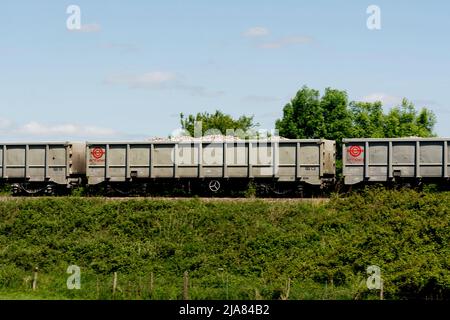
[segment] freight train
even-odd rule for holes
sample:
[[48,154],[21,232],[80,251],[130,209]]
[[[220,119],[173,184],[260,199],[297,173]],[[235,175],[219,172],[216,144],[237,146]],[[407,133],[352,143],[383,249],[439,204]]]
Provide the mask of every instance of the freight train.
[[[450,139],[428,138],[365,139],[344,139],[342,146],[342,159],[336,156],[336,141],[320,139],[281,139],[217,141],[198,140],[184,141],[101,142],[29,143],[0,143],[0,183],[10,186],[13,195],[46,195],[67,194],[80,187],[107,195],[146,195],[175,188],[189,194],[204,194],[217,195],[223,192],[241,190],[253,185],[258,195],[280,195],[303,196],[322,190],[333,188],[341,181],[344,186],[363,185],[373,183],[420,185],[425,182],[447,183],[449,179]],[[336,159],[342,161],[342,177],[336,178]]]

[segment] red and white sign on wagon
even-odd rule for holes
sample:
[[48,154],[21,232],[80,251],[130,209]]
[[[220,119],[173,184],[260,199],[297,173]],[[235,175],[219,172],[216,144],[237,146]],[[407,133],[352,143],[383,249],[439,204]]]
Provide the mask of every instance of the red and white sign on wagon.
[[348,147],[347,148],[347,160],[351,163],[355,163],[363,162],[364,160],[364,147],[363,147],[359,145],[352,145]]
[[103,162],[104,160],[105,153],[106,153],[104,148],[100,147],[95,147],[93,148],[92,148],[90,153],[91,155],[90,159],[92,163],[93,162]]

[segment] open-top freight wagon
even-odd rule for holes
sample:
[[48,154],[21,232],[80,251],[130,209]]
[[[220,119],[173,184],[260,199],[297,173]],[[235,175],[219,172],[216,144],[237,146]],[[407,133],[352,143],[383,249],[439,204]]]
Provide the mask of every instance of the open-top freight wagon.
[[335,141],[315,139],[313,140],[239,140],[230,142],[224,141],[150,142],[117,142],[113,143],[103,142],[88,142],[86,146],[86,177],[88,186],[106,186],[109,191],[125,194],[132,193],[148,193],[154,188],[160,188],[166,186],[175,186],[189,192],[199,192],[218,193],[221,189],[236,190],[247,187],[250,182],[254,183],[261,194],[301,194],[309,188],[321,188],[334,182],[335,174]]
[[10,184],[13,194],[43,194],[52,195],[56,193],[65,193],[72,187],[80,185],[84,179],[86,170],[85,157],[85,143],[77,143],[68,142],[64,143],[6,143],[0,144],[0,182]]
[[20,195],[50,195],[70,192],[74,187],[83,186],[109,194],[148,194],[165,188],[170,192],[174,187],[189,192],[207,192],[211,194],[248,187],[252,182],[261,194],[295,194],[302,195],[304,191],[322,188],[333,183],[335,178],[335,141],[315,139],[303,140],[274,140],[241,140],[227,141],[139,142],[35,143],[16,143],[0,144],[0,182],[11,185],[13,194]]
[[443,184],[448,184],[450,171],[450,149],[449,147],[450,139],[442,138],[397,138],[385,139],[365,138],[359,139],[343,139],[343,169],[344,183],[347,185],[377,183],[385,183],[411,185],[419,185],[424,182],[433,182]]

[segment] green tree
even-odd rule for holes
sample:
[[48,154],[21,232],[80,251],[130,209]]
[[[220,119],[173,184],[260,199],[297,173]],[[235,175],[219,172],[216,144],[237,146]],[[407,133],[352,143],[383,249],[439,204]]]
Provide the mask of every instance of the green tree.
[[386,115],[383,111],[382,102],[348,102],[347,92],[326,87],[324,95],[320,98],[319,91],[304,86],[299,90],[294,98],[283,108],[283,117],[275,122],[280,135],[287,138],[296,139],[324,138],[336,141],[336,151],[337,155],[336,166],[338,174],[342,171],[342,138],[385,138],[414,136],[429,137],[434,135],[433,130],[437,118],[430,110],[424,108],[417,112],[415,106],[404,98],[400,106],[392,108]]
[[385,131],[385,137],[401,137],[410,136],[429,137],[434,136],[433,129],[436,122],[436,117],[429,109],[424,108],[419,112],[417,112],[414,105],[406,99],[403,99],[401,105],[391,109],[385,117],[384,127]]
[[352,129],[352,119],[351,114],[348,108],[348,98],[346,92],[330,88],[326,88],[325,92],[320,101],[320,103],[323,113],[324,123],[323,127],[324,133],[323,137],[327,139],[337,140],[340,143],[342,139],[351,135]]
[[325,132],[325,127],[323,110],[320,102],[319,93],[317,90],[310,89],[305,85],[288,104],[283,108],[283,118],[276,121],[276,128],[281,136],[288,138],[306,139],[311,138],[319,138],[324,136]]
[[430,110],[424,107],[420,111],[416,119],[416,123],[419,129],[419,136],[424,137],[431,136],[435,136],[433,129],[437,121],[437,119],[434,113]]
[[400,106],[396,106],[386,113],[383,110],[382,102],[348,102],[347,92],[326,87],[324,95],[320,97],[319,91],[304,86],[299,90],[294,98],[283,108],[283,117],[275,122],[281,136],[288,138],[325,138],[337,141],[337,148],[339,156],[342,138],[386,138],[416,136],[421,137],[430,137],[435,135],[433,129],[436,123],[436,118],[433,112],[426,108],[417,111],[413,103],[404,98]]
[[196,126],[201,122],[202,131],[202,135],[208,132],[210,134],[226,134],[228,130],[242,130],[243,132],[247,132],[255,128],[258,124],[254,122],[254,116],[242,116],[236,119],[229,115],[217,110],[211,114],[206,112],[202,113],[198,113],[195,115],[188,115],[186,118],[182,112],[180,115],[180,121],[182,128],[188,132],[192,136],[194,136]]
[[352,122],[350,135],[347,137],[364,137],[379,138],[386,137],[384,120],[385,122],[385,116],[383,112],[382,103],[378,101],[379,102],[352,102],[349,104]]
[[352,119],[351,114],[348,108],[348,99],[347,92],[329,88],[325,88],[325,92],[320,101],[320,104],[322,109],[324,121],[323,131],[324,133],[323,138],[332,140],[336,140],[336,152],[337,156],[336,163],[336,168],[339,173],[342,167],[342,139],[350,136],[352,131]]

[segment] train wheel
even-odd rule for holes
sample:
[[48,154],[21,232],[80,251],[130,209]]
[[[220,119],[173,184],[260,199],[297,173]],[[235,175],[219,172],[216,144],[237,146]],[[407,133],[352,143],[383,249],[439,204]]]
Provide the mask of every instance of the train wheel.
[[11,192],[13,196],[20,196],[22,193],[22,189],[20,185],[18,184],[12,184],[11,187]]
[[298,184],[296,189],[295,194],[301,198],[305,197],[304,196],[304,186],[302,184]]
[[56,193],[56,189],[54,185],[47,185],[44,191],[44,194],[47,196],[54,196]]
[[29,196],[36,196],[44,194],[47,188],[47,186],[37,185],[38,184],[23,183],[13,184],[13,194],[17,195],[21,195],[23,194]]
[[257,195],[262,196],[267,196],[271,194],[271,187],[266,183],[261,183],[257,184]]
[[208,185],[208,187],[211,192],[216,193],[221,189],[221,185],[220,181],[216,180],[211,180]]
[[277,196],[286,196],[292,192],[292,189],[286,187],[277,183],[272,187],[272,193]]
[[127,197],[132,195],[133,193],[132,187],[130,185],[124,184],[108,184],[110,193],[113,196],[120,196]]

